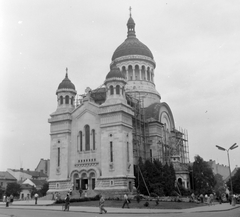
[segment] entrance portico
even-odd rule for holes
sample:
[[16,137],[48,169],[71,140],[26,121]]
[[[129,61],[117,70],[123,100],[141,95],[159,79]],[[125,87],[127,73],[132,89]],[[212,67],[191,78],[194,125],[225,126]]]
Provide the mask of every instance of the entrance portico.
[[73,190],[81,190],[79,189],[86,190],[93,190],[95,189],[96,177],[96,171],[93,169],[87,171],[86,170],[76,171],[76,170],[72,172],[71,178],[73,185]]

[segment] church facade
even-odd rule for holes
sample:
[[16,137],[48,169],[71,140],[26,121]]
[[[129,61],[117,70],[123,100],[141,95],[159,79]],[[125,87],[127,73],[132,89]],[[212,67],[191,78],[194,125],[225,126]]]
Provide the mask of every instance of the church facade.
[[56,93],[58,102],[56,111],[51,114],[49,119],[51,140],[50,149],[50,165],[49,192],[66,191],[72,188],[76,190],[82,189],[90,192],[99,192],[108,195],[122,195],[127,192],[134,193],[136,189],[134,171],[140,157],[144,160],[152,160],[157,159],[164,163],[173,163],[175,169],[178,182],[185,187],[189,189],[189,179],[187,167],[188,157],[187,135],[186,131],[176,129],[172,112],[167,103],[161,101],[161,97],[155,87],[154,79],[156,63],[149,48],[137,39],[135,29],[135,23],[131,15],[127,23],[127,38],[113,53],[109,71],[102,87],[94,90],[87,88],[84,97],[79,101],[75,86],[68,77],[68,72],[63,80],[59,85]]

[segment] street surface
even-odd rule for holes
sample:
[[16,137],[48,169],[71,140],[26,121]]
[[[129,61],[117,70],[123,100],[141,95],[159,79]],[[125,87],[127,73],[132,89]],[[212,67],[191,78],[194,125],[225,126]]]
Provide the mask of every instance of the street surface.
[[112,213],[102,214],[77,211],[72,211],[66,212],[59,210],[43,210],[45,209],[37,210],[25,208],[10,208],[0,207],[0,217],[54,217],[82,217],[80,216],[89,217],[97,217],[101,216],[101,217],[105,215],[111,217],[123,217],[127,216],[136,217],[240,217],[240,208],[238,208],[226,211],[209,212],[187,213],[171,213],[163,214],[165,213],[159,214],[138,214],[126,213],[120,214]]

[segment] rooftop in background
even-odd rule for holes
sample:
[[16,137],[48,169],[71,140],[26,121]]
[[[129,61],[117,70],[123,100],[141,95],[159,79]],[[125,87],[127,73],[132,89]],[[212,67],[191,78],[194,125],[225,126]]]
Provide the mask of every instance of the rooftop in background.
[[40,172],[38,171],[34,171],[28,170],[30,169],[25,170],[22,168],[18,169],[8,169],[8,171],[17,172],[24,173],[29,175],[33,177],[31,178],[40,178],[40,177],[44,178],[48,178],[48,176],[41,171]]
[[0,180],[4,180],[2,179],[7,180],[12,180],[17,181],[17,179],[8,172],[7,171],[5,172],[0,171]]

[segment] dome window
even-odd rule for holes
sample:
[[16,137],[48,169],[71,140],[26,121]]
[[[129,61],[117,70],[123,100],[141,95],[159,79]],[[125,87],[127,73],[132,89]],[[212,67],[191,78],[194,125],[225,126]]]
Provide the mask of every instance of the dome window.
[[71,105],[73,105],[74,101],[74,97],[72,97],[71,100]]
[[140,72],[139,67],[137,64],[135,67],[135,80],[140,80],[140,73],[139,70]]
[[147,80],[150,81],[150,72],[148,67],[147,72]]
[[120,95],[120,86],[118,84],[116,87],[116,94]]
[[113,86],[110,86],[110,95],[113,95],[114,93],[114,91]]
[[125,78],[127,78],[126,71],[126,67],[124,66],[123,65],[122,72]]
[[60,105],[64,104],[63,103],[63,96],[60,96]]
[[141,76],[142,80],[146,80],[145,71],[145,66],[142,66],[141,72]]
[[69,104],[69,97],[68,94],[65,98],[65,104]]
[[129,65],[128,68],[129,80],[133,80],[133,69],[131,65]]

